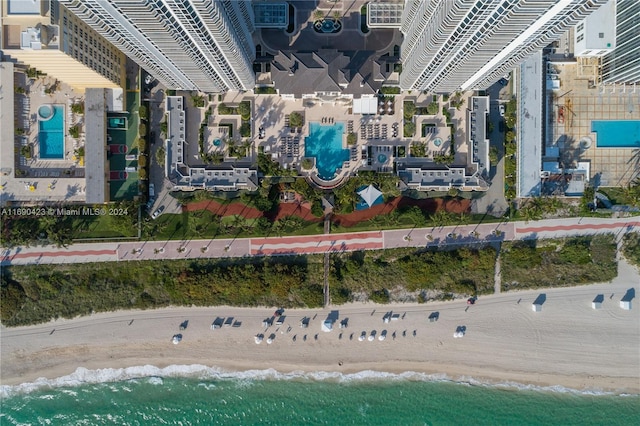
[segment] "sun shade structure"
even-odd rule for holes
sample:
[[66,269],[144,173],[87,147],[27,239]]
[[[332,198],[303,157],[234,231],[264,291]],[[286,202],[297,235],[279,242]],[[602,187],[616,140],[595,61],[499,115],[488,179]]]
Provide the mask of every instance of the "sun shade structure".
[[357,192],[360,197],[366,202],[370,208],[375,202],[383,193],[372,185],[369,186],[362,190]]

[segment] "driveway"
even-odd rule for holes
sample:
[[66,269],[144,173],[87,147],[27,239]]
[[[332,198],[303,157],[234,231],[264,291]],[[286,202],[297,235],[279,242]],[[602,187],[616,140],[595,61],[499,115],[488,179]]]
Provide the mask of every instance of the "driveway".
[[489,133],[490,147],[497,148],[499,161],[497,165],[491,167],[490,174],[490,179],[491,183],[489,189],[483,197],[473,200],[471,207],[472,212],[482,214],[487,213],[497,217],[504,215],[507,211],[508,205],[504,195],[504,131],[500,132],[500,123],[504,118],[500,116],[499,107],[500,103],[504,103],[509,97],[508,86],[503,86],[498,83],[496,83],[487,90],[487,94],[490,98],[490,103],[489,120],[493,125],[493,130]]
[[150,138],[150,160],[149,182],[154,184],[155,190],[155,201],[148,212],[150,214],[161,206],[166,206],[163,213],[181,213],[182,209],[180,204],[168,194],[173,186],[169,180],[165,177],[165,167],[157,163],[156,154],[159,149],[164,146],[164,140],[161,136],[160,125],[164,118],[165,108],[165,104],[164,100],[165,94],[164,88],[159,85],[152,88],[150,92],[143,92],[144,100],[148,101],[149,109],[149,119],[150,133],[155,136]]

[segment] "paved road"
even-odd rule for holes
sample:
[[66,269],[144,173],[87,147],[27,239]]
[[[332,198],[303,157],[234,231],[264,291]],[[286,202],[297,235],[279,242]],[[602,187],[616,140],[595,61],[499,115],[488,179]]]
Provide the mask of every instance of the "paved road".
[[171,241],[75,244],[67,248],[58,248],[54,246],[38,247],[20,247],[3,250],[0,256],[1,265],[79,263],[105,261],[149,260],[196,258],[217,258],[265,255],[302,254],[407,247],[436,247],[442,245],[461,245],[495,243],[513,240],[555,238],[582,235],[613,233],[619,238],[626,233],[640,231],[640,217],[618,219],[584,218],[555,219],[532,222],[508,222],[427,228],[289,237]]

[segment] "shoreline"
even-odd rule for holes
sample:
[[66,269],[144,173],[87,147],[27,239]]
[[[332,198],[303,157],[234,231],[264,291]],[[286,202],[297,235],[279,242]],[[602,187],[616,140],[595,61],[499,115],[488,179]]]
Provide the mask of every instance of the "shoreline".
[[[581,392],[611,392],[615,394],[640,394],[640,311],[636,308],[627,311],[619,307],[619,299],[632,287],[637,293],[640,276],[635,268],[621,260],[618,276],[613,282],[573,287],[520,291],[480,297],[476,305],[468,306],[465,300],[419,304],[383,305],[355,303],[336,307],[340,318],[331,332],[321,332],[321,325],[331,309],[289,309],[282,327],[262,328],[262,321],[273,314],[274,309],[219,307],[167,308],[143,311],[117,311],[23,327],[1,328],[0,385],[13,387],[34,382],[43,377],[54,383],[56,378],[72,375],[79,366],[92,371],[109,368],[189,366],[200,365],[231,372],[276,371],[282,374],[301,372],[309,376],[339,374],[355,375],[368,371],[403,375],[409,372],[437,377],[444,376],[450,381],[493,386],[512,383],[519,387],[553,388],[560,387]],[[233,317],[243,325],[211,330],[211,325],[216,316]],[[541,312],[532,312],[531,304],[541,292],[547,296]],[[605,294],[602,309],[592,310],[591,302],[597,294]],[[368,335],[376,329],[375,341],[357,341],[363,330]],[[388,310],[398,314],[398,318],[385,323],[382,318]],[[457,326],[466,326],[464,338],[453,339]],[[298,323],[304,316],[312,318],[308,328],[302,329]],[[172,335],[183,333],[183,339],[177,346],[171,343]],[[264,340],[259,346],[253,341],[256,333],[264,333]],[[339,320],[349,318],[348,329],[338,329]],[[431,312],[439,312],[439,321],[429,322]],[[184,331],[179,331],[179,324],[186,320],[190,322]],[[272,345],[265,342],[272,333],[275,337]],[[377,339],[387,329],[386,340]]]
[[[396,369],[396,371],[373,369],[346,368],[342,371],[334,370],[306,370],[304,366],[298,366],[294,369],[286,366],[266,369],[253,369],[246,366],[236,365],[239,370],[215,366],[207,366],[200,364],[176,365],[172,364],[163,366],[147,365],[90,369],[79,367],[70,374],[50,379],[40,377],[32,381],[12,385],[8,384],[0,385],[0,399],[47,388],[73,387],[92,384],[113,383],[156,378],[171,379],[216,380],[274,380],[293,381],[298,380],[344,382],[370,382],[390,380],[395,381],[445,383],[510,390],[518,390],[598,396],[617,396],[640,397],[640,393],[635,388],[579,387],[581,378],[573,377],[567,382],[561,384],[539,378],[527,383],[509,380],[510,372],[501,373],[502,381],[496,376],[488,377],[464,375],[451,376],[441,370],[434,372]],[[525,378],[519,373],[513,372],[520,379]],[[596,384],[603,378],[592,378]],[[569,384],[577,385],[572,388]]]

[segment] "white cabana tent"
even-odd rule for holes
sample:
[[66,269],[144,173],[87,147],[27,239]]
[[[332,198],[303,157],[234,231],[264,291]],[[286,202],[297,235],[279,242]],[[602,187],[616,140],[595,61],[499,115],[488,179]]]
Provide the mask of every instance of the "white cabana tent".
[[631,310],[632,308],[632,304],[630,300],[621,300],[620,303],[620,308],[622,308],[624,310]]
[[534,303],[533,305],[532,303],[532,310],[535,312],[541,312],[542,310],[542,306],[543,305]]
[[382,195],[382,192],[380,191],[372,185],[370,185],[357,193],[366,203],[370,208],[376,200]]
[[322,324],[321,330],[324,332],[331,332],[333,327],[333,321],[328,319],[329,320],[325,320]]
[[361,98],[353,100],[353,114],[360,114],[364,115],[369,114],[376,114],[378,106],[377,103],[377,98]]

